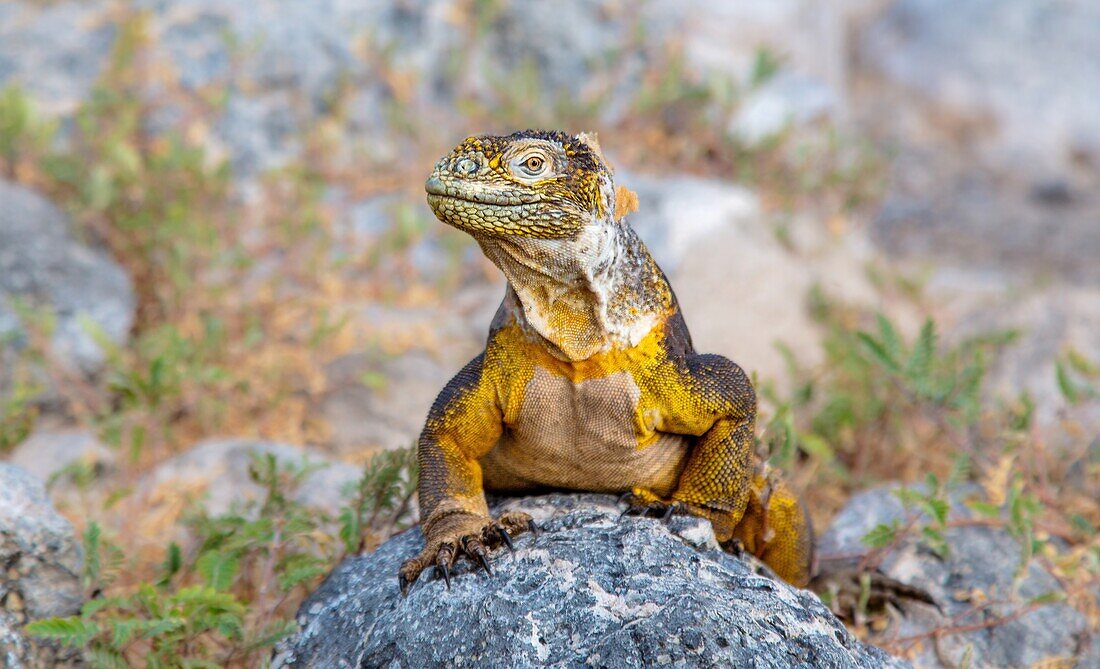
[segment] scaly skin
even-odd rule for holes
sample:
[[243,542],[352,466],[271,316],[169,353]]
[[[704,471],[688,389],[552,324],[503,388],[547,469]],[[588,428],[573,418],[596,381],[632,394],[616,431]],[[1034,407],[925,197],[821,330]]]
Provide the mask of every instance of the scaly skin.
[[720,543],[756,554],[782,578],[799,586],[809,582],[812,559],[812,530],[799,499],[781,479],[752,457],[756,402],[751,382],[739,366],[718,355],[696,354],[670,285],[642,242],[618,213],[612,174],[593,137],[528,130],[505,137],[470,137],[437,164],[426,185],[430,207],[441,221],[470,233],[508,279],[508,288],[490,330],[486,348],[446,386],[434,404],[419,440],[419,500],[426,546],[420,554],[404,563],[399,574],[403,592],[430,565],[447,579],[455,559],[464,553],[488,568],[488,551],[532,525],[525,513],[510,513],[494,520],[488,513],[484,491],[521,493],[547,489],[628,493],[633,511],[663,513],[686,512],[710,519]]

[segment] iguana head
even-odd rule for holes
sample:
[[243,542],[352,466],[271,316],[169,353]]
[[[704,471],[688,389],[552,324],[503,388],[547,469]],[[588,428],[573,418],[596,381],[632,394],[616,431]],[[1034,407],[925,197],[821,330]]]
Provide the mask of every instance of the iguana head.
[[575,237],[587,226],[614,222],[615,196],[611,171],[602,156],[596,140],[584,134],[572,136],[560,131],[541,131],[527,130],[510,135],[469,137],[438,162],[426,184],[428,202],[438,219],[478,238],[524,237],[538,239],[562,239]]
[[636,345],[669,310],[673,299],[663,276],[639,238],[622,219],[635,199],[625,194],[617,198],[611,171],[593,136],[530,130],[503,136],[470,137],[437,163],[426,185],[428,203],[441,221],[472,234],[488,258],[502,270],[510,286],[501,309],[524,329],[543,338],[555,356],[579,361],[611,347]]

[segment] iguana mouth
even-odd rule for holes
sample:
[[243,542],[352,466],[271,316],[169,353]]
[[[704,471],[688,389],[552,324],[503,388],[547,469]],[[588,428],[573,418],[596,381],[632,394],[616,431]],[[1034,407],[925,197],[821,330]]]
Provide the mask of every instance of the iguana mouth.
[[507,208],[527,206],[534,203],[516,202],[507,202],[486,197],[466,197],[447,194],[429,193],[427,197],[428,204],[434,207],[436,204],[446,202],[467,203],[475,205],[483,205],[487,207],[500,207]]
[[467,202],[475,204],[508,207],[534,204],[543,201],[542,195],[538,193],[525,192],[518,189],[512,190],[471,188],[469,183],[456,184],[449,183],[433,175],[425,184],[425,189],[428,195],[429,204],[434,204],[434,201],[452,200]]

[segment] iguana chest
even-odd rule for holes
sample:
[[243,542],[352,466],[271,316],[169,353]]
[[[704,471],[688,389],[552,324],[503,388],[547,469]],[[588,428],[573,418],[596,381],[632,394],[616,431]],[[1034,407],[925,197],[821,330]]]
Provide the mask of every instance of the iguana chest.
[[660,432],[656,427],[658,420],[631,373],[624,371],[575,381],[537,365],[524,388],[520,405],[494,449],[481,460],[486,490],[515,491],[550,488],[603,492],[625,491],[635,486],[647,487],[661,496],[672,492],[685,465],[691,444],[688,437]]

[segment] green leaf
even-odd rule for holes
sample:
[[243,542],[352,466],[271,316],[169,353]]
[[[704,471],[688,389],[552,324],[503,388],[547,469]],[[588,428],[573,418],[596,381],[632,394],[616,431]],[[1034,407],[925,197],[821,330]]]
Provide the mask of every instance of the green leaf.
[[901,358],[903,350],[901,339],[892,323],[881,313],[877,313],[876,320],[879,328],[882,344],[892,360],[897,360]]
[[1072,405],[1076,405],[1080,400],[1080,391],[1074,382],[1070,377],[1061,360],[1056,362],[1056,376],[1059,389],[1064,398]]
[[1070,515],[1070,520],[1071,524],[1075,530],[1085,536],[1090,536],[1096,532],[1096,528],[1090,523],[1090,521],[1080,514],[1075,513]]
[[318,559],[307,556],[298,556],[305,559],[296,560],[296,564],[285,567],[278,576],[279,585],[285,590],[289,590],[295,586],[306,582],[327,572],[328,568],[324,562]]
[[925,510],[933,519],[938,525],[942,526],[946,524],[949,507],[948,502],[942,499],[929,497],[921,505]]
[[994,504],[982,501],[974,500],[967,503],[968,507],[980,515],[990,518],[996,518],[1000,517],[1001,513],[1000,507]]
[[181,608],[183,614],[187,617],[193,618],[200,613],[220,613],[225,612],[243,616],[245,610],[244,606],[231,594],[215,591],[212,587],[194,586],[180,590],[169,597],[169,602],[172,606]]
[[170,581],[179,571],[182,565],[182,558],[180,546],[174,541],[169,544],[164,562],[162,564],[162,574],[157,583],[160,586],[166,586]]
[[970,478],[972,467],[970,457],[965,453],[959,453],[953,460],[951,469],[948,476],[947,485],[950,488],[958,485],[964,482]]
[[900,372],[901,368],[896,359],[894,359],[884,345],[865,332],[858,332],[856,336],[871,353],[877,361],[891,371]]
[[102,530],[97,522],[93,521],[88,524],[83,534],[83,545],[85,560],[83,577],[85,586],[89,587],[100,580],[102,566],[101,561],[101,540]]
[[927,319],[922,328],[908,360],[905,371],[906,376],[921,390],[926,387],[931,376],[932,364],[935,354],[936,338],[935,325],[931,319]]
[[82,647],[87,645],[89,641],[100,633],[101,629],[95,622],[83,620],[78,616],[49,618],[30,622],[24,628],[26,632],[32,636],[57,640],[65,644],[76,647]]
[[1066,356],[1069,363],[1072,368],[1079,373],[1087,377],[1095,377],[1100,376],[1100,365],[1088,359],[1076,349],[1070,348],[1067,352]]
[[246,639],[244,643],[244,651],[250,652],[272,646],[282,639],[297,631],[297,623],[293,620],[286,620],[284,621],[277,621],[268,625],[265,629]]
[[818,457],[823,460],[830,461],[834,460],[836,455],[832,445],[824,438],[814,433],[802,433],[798,435],[800,448],[809,455]]
[[239,560],[237,556],[219,551],[212,551],[202,554],[196,562],[196,569],[211,588],[220,591],[228,590],[239,570]]
[[886,546],[893,542],[897,536],[898,523],[895,521],[890,524],[878,524],[862,537],[861,541],[866,545],[873,548],[881,548]]
[[922,537],[926,545],[936,554],[942,558],[946,557],[949,552],[949,547],[944,536],[939,529],[930,526],[926,526],[920,529]]
[[1028,605],[1041,605],[1057,603],[1065,600],[1066,596],[1065,591],[1050,591],[1033,597],[1028,600]]
[[98,643],[85,652],[85,659],[92,669],[130,669],[130,665],[126,661],[120,651],[105,645]]

